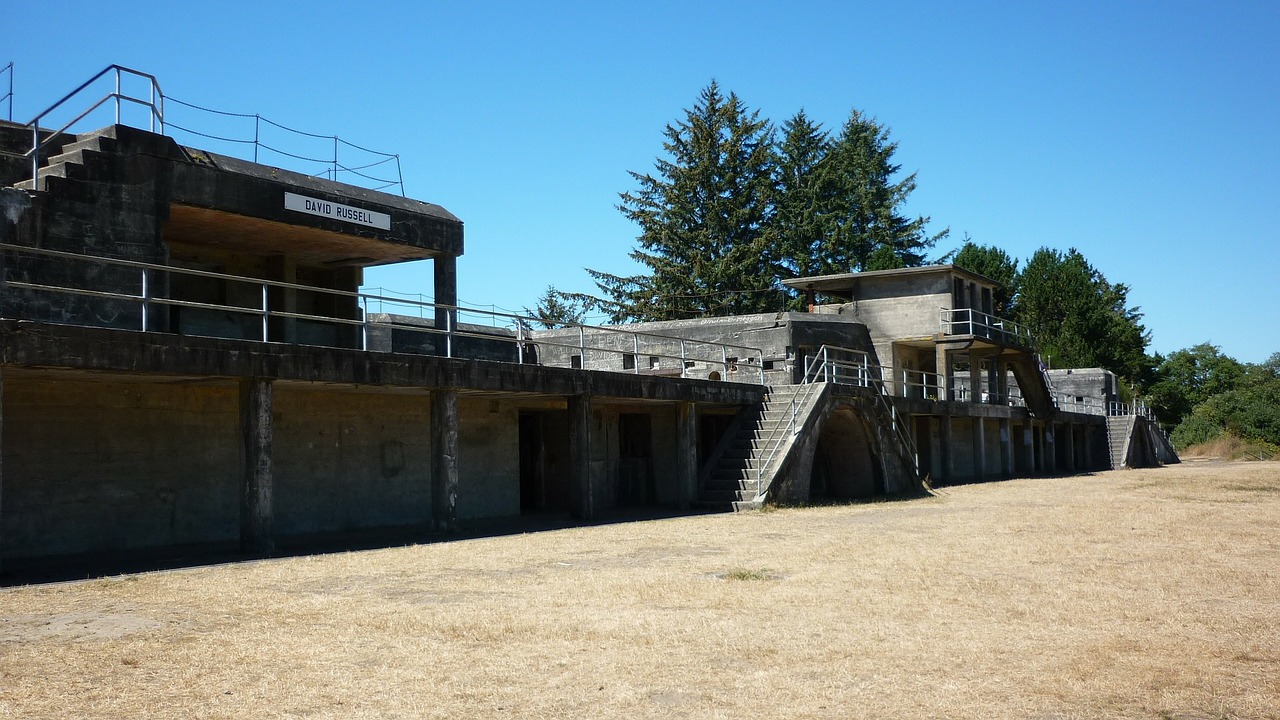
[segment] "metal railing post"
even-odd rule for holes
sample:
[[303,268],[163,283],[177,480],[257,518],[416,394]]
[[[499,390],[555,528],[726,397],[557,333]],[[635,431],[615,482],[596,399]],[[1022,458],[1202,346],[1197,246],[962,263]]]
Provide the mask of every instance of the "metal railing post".
[[121,120],[121,73],[118,67],[115,70],[115,93],[114,97],[115,103],[115,124],[119,125]]
[[454,313],[450,311],[446,311],[445,315],[446,335],[446,358],[452,358],[453,340],[455,322],[454,321]]
[[723,379],[727,381],[728,379],[729,371],[727,359],[727,348],[723,345],[721,345],[722,362],[722,366],[724,375]]
[[587,365],[586,360],[585,331],[584,326],[578,324],[579,335],[580,363],[581,369],[586,369]]
[[268,342],[268,319],[269,315],[268,294],[268,285],[264,283],[261,287],[262,288],[261,299],[262,310],[261,333],[263,342]]
[[633,338],[633,370],[635,374],[640,374],[639,338],[638,334],[633,332],[632,334]]
[[517,320],[516,324],[517,344],[516,342],[517,356],[516,360],[517,364],[523,364],[524,347],[523,326],[523,321]]
[[359,303],[358,308],[361,315],[361,350],[367,352],[368,350],[368,320],[367,299],[363,295],[359,297]]
[[141,272],[141,332],[148,332],[148,321],[150,301],[149,270],[144,268]]
[[680,344],[681,378],[687,377],[687,361],[686,344],[684,339],[680,339]]
[[260,124],[261,116],[255,113],[254,118],[255,123],[254,128],[254,141],[253,145],[254,161],[256,164],[258,161],[258,155],[260,139]]

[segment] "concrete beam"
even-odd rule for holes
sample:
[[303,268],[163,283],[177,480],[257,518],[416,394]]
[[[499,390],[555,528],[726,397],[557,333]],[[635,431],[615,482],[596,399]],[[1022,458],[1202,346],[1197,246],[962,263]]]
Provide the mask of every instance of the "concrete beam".
[[590,395],[579,395],[568,398],[569,428],[569,446],[570,506],[572,517],[583,520],[590,520],[594,518],[595,512],[594,491],[591,468],[591,446],[592,400]]
[[459,471],[458,452],[459,445],[457,391],[453,388],[441,388],[432,391],[430,420],[432,443],[432,461],[431,490],[433,523],[436,532],[449,532],[457,529],[457,502],[459,483]]
[[676,458],[676,478],[678,486],[678,503],[681,510],[686,510],[697,496],[698,471],[697,458],[697,421],[696,404],[688,402],[682,402],[676,404],[676,440],[675,444]]
[[240,395],[239,408],[241,433],[244,447],[241,491],[240,540],[241,549],[255,554],[266,555],[274,551],[273,474],[272,450],[273,434],[272,420],[273,388],[272,381],[261,378],[245,378],[239,382]]

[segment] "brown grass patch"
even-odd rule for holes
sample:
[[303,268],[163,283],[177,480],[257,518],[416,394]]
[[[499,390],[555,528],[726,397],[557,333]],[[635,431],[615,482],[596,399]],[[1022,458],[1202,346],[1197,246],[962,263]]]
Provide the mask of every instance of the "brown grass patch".
[[1216,459],[1234,461],[1250,461],[1265,460],[1280,461],[1280,449],[1265,442],[1244,440],[1229,434],[1224,434],[1207,442],[1189,446],[1179,453],[1183,458],[1206,459]]
[[702,516],[374,551],[152,573],[127,578],[0,590],[0,717],[421,718],[495,717],[946,718],[1280,718],[1280,464],[1199,461],[1168,468],[948,488],[947,495],[906,502],[780,510],[765,514]]

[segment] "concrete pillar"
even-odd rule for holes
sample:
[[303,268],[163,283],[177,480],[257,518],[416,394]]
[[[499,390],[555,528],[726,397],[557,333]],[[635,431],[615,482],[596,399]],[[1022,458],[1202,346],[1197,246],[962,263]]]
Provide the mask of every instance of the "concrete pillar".
[[1000,371],[1003,367],[1003,363],[998,356],[992,356],[988,362],[987,375],[987,382],[989,395],[988,402],[992,404],[1004,404],[1004,394],[1002,390],[1000,378]]
[[974,403],[978,403],[982,402],[982,382],[981,357],[976,353],[972,351],[969,354],[969,382],[970,386],[969,390],[970,394],[969,402]]
[[697,427],[696,404],[689,402],[679,402],[676,407],[676,473],[678,500],[680,510],[687,509],[697,497],[698,468],[697,463]]
[[1014,447],[1013,443],[1011,422],[1009,418],[1000,418],[999,423],[999,432],[1002,464],[1001,467],[1001,476],[1008,479],[1014,475]]
[[[267,268],[269,279],[293,284],[297,282],[297,266],[296,259],[286,255],[268,257]],[[271,311],[295,313],[299,312],[298,291],[292,288],[270,287],[268,291],[268,304]],[[274,342],[297,343],[297,320],[293,318],[273,317],[268,322],[269,340]]]
[[[434,300],[437,305],[456,306],[458,301],[457,292],[456,258],[452,256],[441,256],[433,259],[434,277]],[[435,327],[442,331],[448,328],[455,328],[457,321],[457,313],[454,309],[437,307],[435,311]],[[439,355],[455,356],[456,352],[446,353],[444,349],[448,340],[443,336],[438,336]]]
[[950,364],[948,350],[941,344],[935,346],[935,366],[939,379],[940,386],[938,389],[937,399],[941,401],[947,401],[952,399],[949,389]]
[[568,397],[569,427],[570,502],[572,517],[584,520],[594,519],[595,501],[591,469],[591,444],[592,402],[589,394]]
[[973,417],[972,437],[974,481],[982,481],[986,479],[985,424],[983,417]]
[[240,425],[244,448],[241,490],[240,543],[242,551],[265,555],[274,551],[273,472],[272,452],[273,434],[272,418],[273,384],[271,380],[256,377],[243,379],[239,383]]
[[1025,418],[1022,423],[1022,431],[1021,429],[1023,454],[1022,463],[1019,471],[1028,475],[1032,475],[1036,473],[1035,444],[1035,437],[1033,421],[1029,418]]
[[1045,447],[1044,451],[1045,459],[1045,472],[1051,475],[1057,473],[1056,443],[1054,422],[1045,422]]
[[1075,428],[1075,423],[1068,423],[1065,425],[1066,435],[1066,451],[1065,455],[1066,471],[1069,473],[1074,473],[1077,467],[1076,458]]
[[952,429],[952,419],[949,412],[944,412],[939,418],[941,470],[942,477],[938,479],[944,483],[953,482],[955,478],[952,447],[953,438]]
[[[3,401],[4,397],[3,386],[3,369],[0,367],[0,571],[3,571],[3,558],[5,546],[3,532],[3,502],[2,504],[4,482],[3,463],[3,452],[5,445],[3,441]],[[0,259],[0,285],[3,285],[3,260]],[[4,253],[0,252],[1,259]]]
[[459,482],[457,389],[453,388],[440,388],[432,391],[430,417],[432,444],[432,460],[431,493],[433,526],[437,532],[449,532],[457,529],[457,502]]

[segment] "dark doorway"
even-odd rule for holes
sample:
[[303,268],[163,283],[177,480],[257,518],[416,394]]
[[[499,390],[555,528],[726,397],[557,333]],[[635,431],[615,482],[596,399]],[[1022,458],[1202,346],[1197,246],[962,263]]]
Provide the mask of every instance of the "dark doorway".
[[884,475],[873,448],[873,442],[864,422],[852,409],[845,407],[834,411],[824,419],[814,456],[810,481],[810,496],[815,500],[865,498],[885,494]]
[[568,508],[568,443],[567,420],[562,413],[529,411],[519,413],[519,463],[520,503],[522,514],[545,512],[566,512]]
[[655,493],[652,472],[652,420],[648,414],[624,413],[619,416],[619,466],[617,496],[618,505],[622,507],[646,505],[654,501]]

